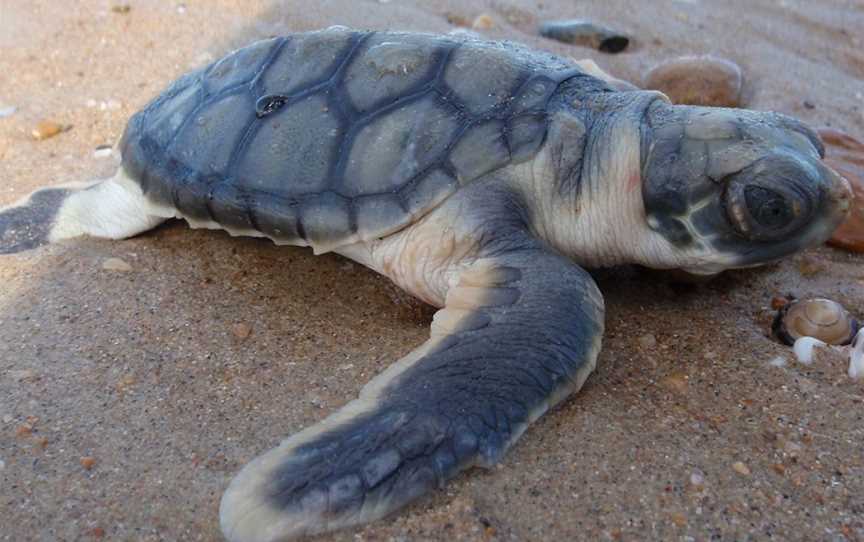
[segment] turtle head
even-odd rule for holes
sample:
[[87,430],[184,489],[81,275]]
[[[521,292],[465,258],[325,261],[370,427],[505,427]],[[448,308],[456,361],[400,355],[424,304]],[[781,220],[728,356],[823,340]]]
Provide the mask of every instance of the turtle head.
[[641,162],[642,194],[647,226],[662,237],[669,246],[663,252],[672,256],[670,264],[693,273],[708,274],[731,268],[750,267],[770,262],[827,240],[847,214],[851,195],[848,183],[822,162],[824,147],[816,133],[798,120],[780,114],[734,109],[677,106],[656,99],[647,109],[642,123]]

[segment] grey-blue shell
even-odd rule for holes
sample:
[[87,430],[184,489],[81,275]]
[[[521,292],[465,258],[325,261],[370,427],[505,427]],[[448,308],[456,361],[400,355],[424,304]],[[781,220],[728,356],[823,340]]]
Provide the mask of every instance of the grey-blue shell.
[[419,34],[331,30],[267,39],[236,51],[205,68],[182,77],[130,120],[121,145],[124,166],[150,199],[171,206],[190,219],[215,222],[229,228],[258,231],[274,239],[303,244],[334,246],[384,236],[414,221],[464,185],[507,164],[531,159],[542,144],[547,130],[549,103],[561,83],[580,73],[571,62],[509,44]]

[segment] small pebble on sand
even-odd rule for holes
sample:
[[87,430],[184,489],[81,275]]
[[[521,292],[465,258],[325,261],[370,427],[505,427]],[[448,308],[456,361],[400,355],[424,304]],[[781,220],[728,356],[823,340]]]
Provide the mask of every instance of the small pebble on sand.
[[232,333],[237,339],[242,340],[247,339],[250,335],[252,330],[251,326],[245,323],[237,323],[231,326]]
[[133,269],[131,265],[122,259],[114,257],[108,258],[102,263],[102,269],[107,271],[120,272],[128,272]]
[[785,306],[789,303],[789,299],[782,297],[776,296],[771,299],[770,307],[774,310],[778,310]]
[[7,424],[11,423],[14,419],[13,415],[7,414],[2,417],[2,419],[3,423]]
[[448,23],[455,26],[466,27],[471,26],[471,20],[467,17],[463,15],[456,13],[449,12],[444,15]]
[[697,488],[702,488],[705,484],[705,480],[704,473],[700,470],[697,469],[692,472],[690,476],[690,484]]
[[803,448],[800,444],[790,441],[786,441],[783,447],[783,451],[787,454],[791,456],[796,457],[799,455]]
[[638,340],[639,344],[642,349],[652,349],[656,347],[657,343],[656,337],[652,334],[647,334],[640,336]]
[[487,30],[492,29],[495,25],[494,19],[490,15],[486,14],[482,14],[475,18],[472,24],[472,28],[476,30]]
[[738,65],[729,60],[708,55],[702,56],[684,56],[667,61],[654,67],[645,75],[643,88],[660,91],[667,95],[673,103],[678,104],[723,107],[739,107],[741,103],[740,98],[743,81],[742,71]]
[[802,276],[806,278],[812,278],[826,271],[827,267],[823,262],[814,258],[807,256],[801,258],[799,265],[799,271]]
[[17,110],[18,109],[14,106],[0,106],[0,118],[4,118],[10,116],[16,112]]
[[86,470],[92,470],[96,463],[96,458],[89,456],[84,456],[79,459],[80,465]]
[[1,459],[0,460],[0,470],[6,469],[5,468],[6,464],[4,463],[6,462]]
[[769,363],[771,366],[779,368],[785,367],[787,363],[787,361],[784,357],[780,356],[775,356]]
[[128,375],[123,378],[115,385],[115,389],[119,392],[126,392],[130,387],[134,385],[136,381],[134,376]]
[[14,370],[9,372],[10,377],[17,382],[23,382],[28,381],[34,379],[35,375],[34,371],[27,369],[22,370]]
[[666,390],[681,394],[686,393],[688,386],[688,376],[680,372],[675,372],[665,377],[660,381],[660,385]]
[[123,3],[125,4],[116,4],[111,7],[111,11],[115,13],[122,14],[128,14],[131,10],[131,5]]
[[113,153],[113,149],[111,145],[100,145],[96,147],[93,153],[94,157],[99,159],[111,157]]
[[101,111],[114,110],[119,110],[122,106],[121,102],[115,99],[110,99],[99,103],[99,108]]
[[44,140],[53,137],[57,135],[65,130],[64,126],[56,122],[49,120],[42,120],[32,129],[31,134],[34,139],[39,140]]
[[589,47],[608,53],[618,53],[624,51],[630,43],[630,38],[624,33],[611,28],[588,21],[576,19],[572,20],[548,21],[542,23],[538,31],[544,37],[571,44]]
[[747,465],[742,462],[738,461],[738,462],[733,463],[732,468],[738,473],[744,476],[748,476],[752,473]]

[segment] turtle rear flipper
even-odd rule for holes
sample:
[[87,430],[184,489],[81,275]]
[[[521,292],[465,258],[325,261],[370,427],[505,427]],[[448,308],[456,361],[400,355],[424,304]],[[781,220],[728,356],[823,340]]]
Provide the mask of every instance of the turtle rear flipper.
[[299,433],[247,465],[233,481],[221,501],[221,525],[228,539],[234,541],[275,541],[372,521],[392,512],[473,465],[488,466],[496,463],[528,426],[554,404],[581,387],[596,362],[603,325],[603,301],[591,277],[564,258],[533,246],[478,260],[459,276],[459,283],[448,292],[444,308],[435,315],[429,340],[368,384],[357,399],[323,421]]
[[140,188],[129,180],[122,169],[113,178],[89,183],[73,183],[40,189],[18,203],[0,209],[0,254],[11,254],[35,248],[45,244],[84,235],[114,239],[126,238],[151,229],[174,214],[173,210],[153,205],[142,194]]
[[60,207],[71,191],[69,188],[46,188],[35,192],[22,202],[0,209],[0,254],[9,254],[35,248],[48,242],[52,227]]

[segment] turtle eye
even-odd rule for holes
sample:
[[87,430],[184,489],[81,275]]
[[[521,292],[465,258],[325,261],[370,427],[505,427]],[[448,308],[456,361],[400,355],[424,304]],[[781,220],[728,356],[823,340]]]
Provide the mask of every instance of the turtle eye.
[[794,163],[790,164],[782,159],[766,159],[724,179],[725,189],[724,203],[729,221],[739,235],[754,241],[776,241],[786,239],[807,224],[819,200],[818,189],[801,170],[793,168]]
[[793,220],[795,214],[782,195],[768,189],[757,186],[749,186],[744,189],[745,200],[750,216],[761,226],[767,229],[775,230],[782,229]]

